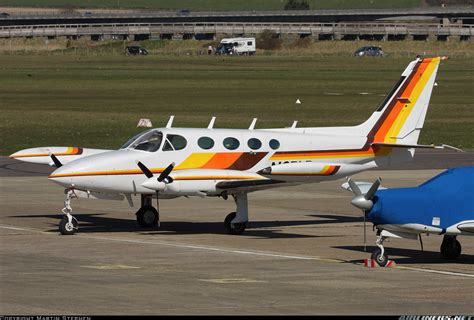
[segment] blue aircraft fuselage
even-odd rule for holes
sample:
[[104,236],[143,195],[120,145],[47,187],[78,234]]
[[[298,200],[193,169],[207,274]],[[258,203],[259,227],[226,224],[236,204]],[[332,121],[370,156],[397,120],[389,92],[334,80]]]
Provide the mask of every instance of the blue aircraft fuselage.
[[418,224],[441,229],[441,233],[445,233],[448,228],[463,221],[474,221],[474,166],[449,169],[432,178],[419,186],[411,188],[387,189],[377,191],[373,201],[374,204],[370,211],[366,212],[367,218],[376,225],[395,225]]

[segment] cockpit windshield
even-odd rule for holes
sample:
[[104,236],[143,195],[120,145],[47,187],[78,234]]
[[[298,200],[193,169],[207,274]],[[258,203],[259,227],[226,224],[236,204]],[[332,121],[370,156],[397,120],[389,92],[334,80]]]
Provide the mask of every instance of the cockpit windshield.
[[128,141],[122,148],[122,149],[126,148],[151,152],[157,151],[160,147],[162,140],[163,136],[162,132],[156,130],[152,130],[145,133],[146,134],[140,133],[142,134],[137,135]]

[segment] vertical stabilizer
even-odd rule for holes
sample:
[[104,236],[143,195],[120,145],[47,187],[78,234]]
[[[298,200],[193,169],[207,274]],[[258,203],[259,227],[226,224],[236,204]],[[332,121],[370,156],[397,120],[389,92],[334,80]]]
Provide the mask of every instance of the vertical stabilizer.
[[402,144],[416,144],[421,130],[423,126],[438,68],[441,58],[430,58],[418,59],[410,63],[402,75],[399,81],[375,113],[368,121],[372,120],[374,124],[370,130],[368,136],[370,142],[379,143]]

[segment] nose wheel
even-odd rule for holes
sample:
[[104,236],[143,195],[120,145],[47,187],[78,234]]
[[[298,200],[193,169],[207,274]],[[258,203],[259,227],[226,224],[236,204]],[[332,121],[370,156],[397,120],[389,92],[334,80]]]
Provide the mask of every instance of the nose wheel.
[[377,248],[372,252],[371,259],[376,261],[376,262],[379,266],[384,267],[386,266],[389,260],[388,255],[386,255],[383,245],[383,243],[386,239],[387,238],[382,236],[381,237],[380,232],[377,237],[376,244]]
[[78,229],[78,222],[76,218],[72,216],[69,217],[71,217],[71,221],[70,221],[68,216],[64,216],[61,220],[60,224],[59,225],[59,230],[62,235],[73,235]]
[[74,198],[78,198],[73,189],[66,189],[65,192],[64,208],[61,210],[64,215],[59,225],[59,230],[61,234],[66,235],[73,235],[78,229],[78,222],[76,218],[72,216],[72,212],[71,201]]

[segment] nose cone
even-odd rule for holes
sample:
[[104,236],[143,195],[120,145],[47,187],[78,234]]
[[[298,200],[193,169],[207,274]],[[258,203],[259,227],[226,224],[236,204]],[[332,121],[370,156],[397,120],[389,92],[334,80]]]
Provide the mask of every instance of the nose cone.
[[371,209],[367,212],[367,218],[374,223],[377,224],[383,223],[382,218],[382,202],[380,198],[376,197],[374,197],[373,201],[373,205]]

